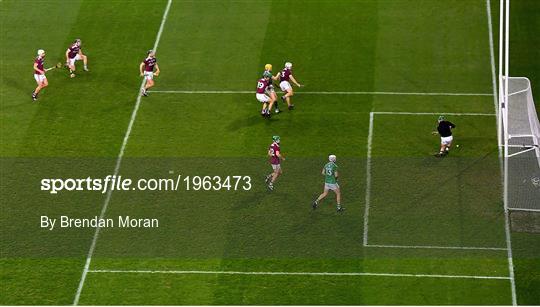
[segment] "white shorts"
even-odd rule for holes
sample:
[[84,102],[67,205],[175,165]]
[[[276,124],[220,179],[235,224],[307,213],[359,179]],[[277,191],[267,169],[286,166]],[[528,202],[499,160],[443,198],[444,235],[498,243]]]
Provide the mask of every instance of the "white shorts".
[[287,81],[283,81],[280,83],[280,87],[283,92],[288,92],[291,88],[291,86],[289,82]]
[[81,54],[77,54],[74,58],[69,58],[69,65],[74,65],[77,60],[81,60],[82,59],[80,55]]
[[272,93],[276,93],[275,92],[273,85],[269,85],[271,86],[268,86],[265,92],[269,97]]
[[272,165],[272,169],[275,170],[280,170],[281,168],[280,164],[270,164]]
[[262,103],[266,103],[270,101],[270,97],[265,94],[263,94],[257,93],[256,96],[257,100]]
[[153,77],[154,73],[150,71],[144,71],[144,75],[146,80],[153,80]]
[[325,187],[324,188],[325,190],[329,190],[336,191],[338,188],[339,190],[339,185],[337,183],[333,184],[329,183],[325,183]]
[[34,77],[37,83],[40,84],[44,82],[47,78],[46,78],[45,74],[34,74]]
[[451,143],[453,139],[453,136],[449,136],[447,137],[441,137],[441,145],[447,145]]

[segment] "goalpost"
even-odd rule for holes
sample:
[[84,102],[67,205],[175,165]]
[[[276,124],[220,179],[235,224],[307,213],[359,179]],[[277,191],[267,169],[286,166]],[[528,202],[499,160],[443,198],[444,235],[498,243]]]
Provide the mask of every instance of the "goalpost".
[[499,64],[498,89],[498,138],[499,144],[504,150],[503,158],[504,176],[504,206],[510,213],[518,211],[522,213],[537,216],[532,218],[533,225],[528,225],[537,231],[540,227],[538,220],[538,213],[540,213],[540,125],[533,98],[530,80],[524,77],[510,77],[509,68],[509,39],[510,31],[509,16],[510,0],[500,0]]

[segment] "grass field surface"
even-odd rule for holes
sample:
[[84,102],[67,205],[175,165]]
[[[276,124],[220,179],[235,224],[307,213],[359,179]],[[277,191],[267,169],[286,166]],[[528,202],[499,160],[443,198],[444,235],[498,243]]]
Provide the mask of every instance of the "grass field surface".
[[[289,1],[195,1],[165,0],[129,1],[79,0],[23,1],[1,0],[1,182],[0,305],[125,305],[232,305],[485,305],[540,305],[540,236],[512,230],[507,237],[497,141],[492,58],[498,51],[498,1],[473,0]],[[39,189],[42,178],[101,178],[114,174],[129,178],[174,178],[184,176],[250,176],[252,188],[247,191],[117,191],[110,193],[76,191],[53,194]],[[537,105],[540,100],[538,0],[513,0],[512,9],[511,73],[531,78]],[[286,60],[294,63],[294,75],[304,87],[295,90],[295,109],[262,120],[254,88],[266,63],[272,63],[276,73]],[[84,73],[79,62],[73,80],[64,68],[46,73],[50,85],[32,103],[32,60],[38,48],[47,50],[46,68],[64,60],[65,50],[76,37],[82,40],[90,71]],[[72,228],[48,230],[40,227],[41,216],[83,218],[128,216],[159,219],[159,228]],[[323,180],[320,172],[330,153],[337,154],[345,212],[337,214],[332,193],[315,211],[310,204],[321,191]],[[147,98],[138,96],[141,82],[137,69],[147,50],[156,47],[161,72]],[[263,177],[271,171],[265,154],[274,134],[280,136],[285,161],[274,191],[268,192]],[[455,124],[455,148],[447,159],[434,158],[440,140],[431,133],[442,113]],[[494,46],[490,46],[490,22],[493,29]]]

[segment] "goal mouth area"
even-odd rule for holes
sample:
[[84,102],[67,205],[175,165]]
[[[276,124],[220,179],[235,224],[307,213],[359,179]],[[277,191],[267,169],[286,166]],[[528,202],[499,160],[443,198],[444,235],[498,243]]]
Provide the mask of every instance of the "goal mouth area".
[[[530,81],[524,77],[511,77],[507,79],[501,78],[501,86],[508,81],[507,96],[500,95],[500,130],[502,134],[504,153],[505,208],[512,211],[516,211],[512,226],[517,231],[537,232],[540,227],[540,219],[536,216],[540,209],[540,124],[534,102]],[[522,228],[516,225],[524,223]],[[527,216],[528,211],[532,217]]]
[[518,210],[510,210],[509,215],[510,219],[510,223],[512,231],[517,232],[525,233],[540,234],[540,211],[530,210],[522,210],[516,209]]

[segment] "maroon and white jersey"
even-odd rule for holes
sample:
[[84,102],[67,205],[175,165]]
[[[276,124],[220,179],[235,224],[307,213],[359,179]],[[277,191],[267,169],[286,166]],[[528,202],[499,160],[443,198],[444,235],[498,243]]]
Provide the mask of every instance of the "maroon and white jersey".
[[287,81],[289,81],[292,74],[292,70],[287,68],[284,68],[280,73],[280,82]]
[[277,155],[277,152],[280,152],[280,147],[278,143],[274,142],[270,145],[269,149],[270,153],[270,163],[276,165],[276,164],[280,164],[280,159]]
[[264,94],[267,88],[270,84],[270,81],[265,79],[266,78],[260,78],[262,79],[258,80],[257,86],[257,90],[256,93],[259,94]]
[[[34,63],[37,64],[37,68],[41,70],[42,71],[44,71],[44,58],[43,58],[39,56],[35,58]],[[34,74],[36,74],[41,75],[42,73],[36,70],[34,70]]]
[[68,49],[69,49],[68,57],[71,59],[75,58],[79,52],[81,48],[80,47],[77,43],[73,43]]
[[154,57],[148,57],[143,61],[145,66],[145,71],[148,72],[153,72],[154,70],[154,68],[157,62],[157,59]]

